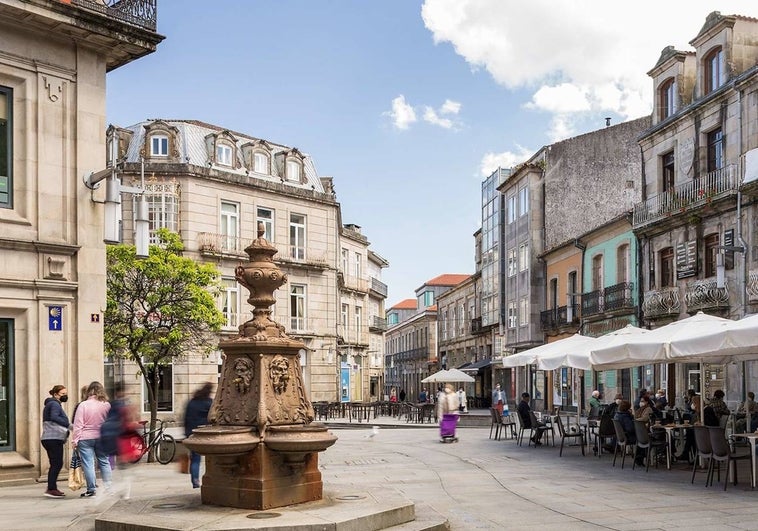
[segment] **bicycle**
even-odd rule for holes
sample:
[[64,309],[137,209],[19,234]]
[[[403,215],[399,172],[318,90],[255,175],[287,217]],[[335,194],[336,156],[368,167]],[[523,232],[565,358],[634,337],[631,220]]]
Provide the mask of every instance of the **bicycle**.
[[175,421],[165,421],[161,419],[156,419],[157,427],[153,430],[148,430],[148,425],[149,421],[144,420],[138,422],[142,427],[142,433],[137,432],[124,436],[124,447],[121,452],[122,455],[126,455],[129,462],[134,463],[139,462],[144,455],[154,448],[156,460],[161,464],[166,465],[172,461],[176,452],[176,443],[174,438],[165,432],[166,425]]

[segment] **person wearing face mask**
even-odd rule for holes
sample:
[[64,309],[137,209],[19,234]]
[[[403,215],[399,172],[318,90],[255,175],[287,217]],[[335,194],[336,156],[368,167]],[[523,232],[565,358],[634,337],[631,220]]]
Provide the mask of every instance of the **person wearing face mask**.
[[45,448],[50,464],[47,480],[47,489],[44,494],[46,497],[61,498],[66,495],[57,488],[57,479],[63,465],[63,454],[64,444],[69,434],[70,422],[61,404],[68,400],[67,389],[62,385],[56,385],[49,391],[50,397],[46,398],[42,415],[43,425],[41,439],[41,444]]
[[665,409],[668,405],[668,402],[666,396],[665,390],[661,389],[660,388],[656,394],[656,404],[661,404],[661,409]]
[[641,420],[648,424],[650,423],[651,417],[653,414],[653,409],[649,403],[649,399],[647,395],[641,397],[639,403],[639,407],[635,409],[634,416],[635,420]]

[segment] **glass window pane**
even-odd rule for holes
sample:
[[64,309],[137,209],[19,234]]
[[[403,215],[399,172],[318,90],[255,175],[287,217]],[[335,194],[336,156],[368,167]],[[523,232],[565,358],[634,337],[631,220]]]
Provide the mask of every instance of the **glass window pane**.
[[2,319],[0,322],[0,451],[5,450],[13,450],[15,446],[14,425],[13,412],[12,407],[14,394],[12,369],[14,365],[13,338],[12,330],[13,321]]

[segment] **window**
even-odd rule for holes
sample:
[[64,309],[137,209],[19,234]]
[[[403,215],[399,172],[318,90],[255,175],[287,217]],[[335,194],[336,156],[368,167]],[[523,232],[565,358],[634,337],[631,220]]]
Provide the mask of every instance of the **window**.
[[558,308],[559,304],[558,295],[558,278],[554,278],[550,280],[549,291],[548,295],[550,298],[548,309],[554,309]]
[[447,309],[443,314],[441,322],[440,337],[441,340],[446,340],[447,338],[448,320],[448,314]]
[[724,167],[724,137],[721,129],[720,128],[707,133],[707,171],[710,172],[720,169]]
[[592,262],[592,290],[599,290],[603,288],[603,255],[601,254],[593,257]]
[[301,167],[300,163],[294,160],[288,160],[286,163],[286,179],[293,182],[301,182]]
[[220,232],[223,237],[222,242],[222,248],[225,250],[237,250],[238,244],[238,237],[239,217],[238,212],[239,206],[235,203],[221,202],[220,225]]
[[218,144],[216,147],[216,162],[221,165],[232,166],[232,150],[231,146],[224,144]]
[[4,87],[0,87],[0,208],[12,208],[12,140],[11,129],[12,125],[11,116],[12,92]]
[[659,115],[660,120],[663,120],[673,115],[676,111],[676,102],[675,98],[676,92],[676,84],[674,78],[670,78],[660,85],[659,90],[660,105],[659,110],[660,110]]
[[273,243],[274,241],[274,211],[268,208],[258,207],[257,212],[256,224],[263,223],[265,231],[264,233],[264,237],[268,242]]
[[299,214],[290,214],[290,242],[291,258],[298,260],[305,260],[306,232],[306,216]]
[[673,190],[675,182],[675,163],[674,152],[672,151],[662,156],[662,191],[665,192]]
[[450,337],[451,339],[456,337],[457,319],[457,312],[455,308],[451,309],[452,315],[450,326],[449,328],[450,332]]
[[341,306],[341,326],[346,327],[348,323],[349,305],[343,303]]
[[674,286],[674,251],[672,246],[664,249],[659,252],[660,266],[660,287],[662,288]]
[[178,208],[179,200],[178,185],[173,183],[168,183],[164,184],[160,183],[150,184],[145,184],[145,200],[148,206],[148,210],[150,241],[151,244],[158,244],[158,239],[156,233],[158,229],[165,228],[176,233],[178,232]]
[[716,276],[716,265],[719,242],[719,234],[716,233],[705,236],[705,253],[704,258],[705,264],[705,278]]
[[254,172],[268,175],[270,174],[269,165],[269,156],[262,152],[254,152]]
[[356,306],[354,310],[354,320],[356,328],[356,339],[359,340],[362,338],[362,307]]
[[629,279],[629,244],[625,244],[617,247],[617,268],[616,283],[626,283]]
[[342,273],[347,274],[349,271],[349,253],[348,249],[343,248],[341,251]]
[[516,257],[516,249],[514,248],[508,250],[508,276],[511,277],[515,275],[517,270]]
[[236,328],[239,324],[239,285],[236,279],[232,278],[222,278],[222,289],[221,293],[222,303],[221,311],[225,318],[225,327],[230,328]]
[[507,198],[507,216],[508,224],[512,223],[516,220],[517,214],[517,204],[515,195],[514,195]]
[[14,337],[14,321],[9,319],[0,319],[0,451],[15,451],[16,430],[15,407],[14,408],[15,392],[14,384],[15,380],[14,370],[15,366]]
[[356,252],[355,257],[355,277],[359,279],[362,277],[362,256]]
[[515,301],[511,301],[508,303],[507,316],[507,322],[508,328],[516,328],[517,324],[517,307]]
[[387,324],[389,325],[393,325],[398,324],[399,320],[399,317],[397,313],[389,313],[387,317]]
[[168,157],[168,137],[164,135],[156,135],[150,136],[151,156],[158,157]]
[[305,330],[306,290],[306,285],[292,284],[290,288],[290,318],[291,316],[290,327],[293,330]]
[[524,297],[520,299],[519,316],[519,326],[525,326],[529,324],[529,305],[528,298]]
[[519,246],[519,271],[526,271],[529,266],[529,262],[528,243],[524,243]]
[[519,196],[519,211],[520,217],[528,213],[529,206],[528,187],[524,187],[519,190],[518,198]]
[[424,307],[428,307],[434,305],[434,292],[432,291],[427,291],[422,294],[423,300],[423,305]]
[[704,60],[704,95],[712,92],[721,86],[726,81],[726,74],[723,50],[719,47],[707,55]]
[[[575,299],[578,287],[577,280],[577,272],[573,271],[568,274],[567,282],[568,284],[568,295],[567,303],[572,309],[572,313],[576,303],[576,299]],[[576,315],[574,311],[572,314],[572,317]]]
[[470,317],[467,318],[465,311],[465,305],[460,303],[459,310],[459,322],[458,320],[459,334],[464,336],[466,332],[466,324]]
[[[165,412],[173,411],[173,364],[170,360],[168,364],[155,366],[154,364],[148,363],[146,359],[142,359],[151,382],[157,377],[158,383],[158,390],[156,398],[158,411]],[[149,396],[147,386],[143,378],[143,412],[148,413],[150,410]]]

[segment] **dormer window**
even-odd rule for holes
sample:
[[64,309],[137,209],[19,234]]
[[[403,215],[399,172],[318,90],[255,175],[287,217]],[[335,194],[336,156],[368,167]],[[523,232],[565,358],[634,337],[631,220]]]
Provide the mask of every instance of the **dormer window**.
[[298,161],[294,160],[288,160],[286,163],[286,177],[288,181],[297,182],[301,182],[301,165]]
[[676,113],[676,101],[675,97],[676,91],[676,83],[673,77],[662,83],[659,89],[660,107],[660,120],[664,120]]
[[705,58],[703,62],[704,78],[704,93],[707,94],[712,92],[724,84],[726,78],[725,63],[723,49],[719,47],[709,53]]
[[162,135],[154,135],[150,137],[151,156],[156,157],[168,157],[168,145],[169,141],[168,136]]
[[258,151],[254,153],[254,171],[257,173],[268,175],[270,174],[269,165],[269,157],[266,153]]
[[216,161],[219,165],[232,166],[232,149],[230,145],[224,144],[218,144],[216,147]]

